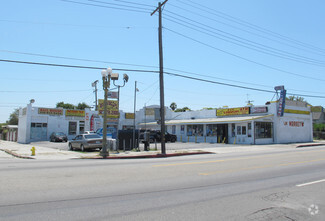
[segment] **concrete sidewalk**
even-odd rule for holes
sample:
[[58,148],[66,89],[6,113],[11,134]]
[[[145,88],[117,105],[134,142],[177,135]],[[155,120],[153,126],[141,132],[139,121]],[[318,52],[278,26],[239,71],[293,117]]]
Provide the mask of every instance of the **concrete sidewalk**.
[[[208,153],[220,154],[237,152],[251,152],[280,150],[290,149],[300,147],[305,147],[325,145],[325,141],[316,141],[311,143],[280,144],[260,145],[243,145],[199,143],[183,143],[179,142],[166,144],[166,152],[167,156],[173,156]],[[36,142],[29,144],[22,144],[0,140],[0,159],[10,159],[15,158],[49,160],[60,160],[90,158],[100,158],[98,151],[81,152],[79,151],[71,151],[46,147],[45,142]],[[110,158],[135,158],[162,157],[160,154],[160,144],[150,144],[151,151],[143,151],[143,143],[140,147],[141,152],[131,151],[116,153],[116,151],[110,151]],[[35,156],[31,156],[31,148],[36,147],[36,152]],[[50,143],[53,147],[54,143]],[[152,150],[156,148],[157,146],[157,150]]]

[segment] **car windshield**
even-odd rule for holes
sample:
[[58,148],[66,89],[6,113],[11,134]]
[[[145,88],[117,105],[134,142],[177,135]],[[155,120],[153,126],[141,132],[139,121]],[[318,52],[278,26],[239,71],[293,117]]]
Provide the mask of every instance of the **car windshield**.
[[63,132],[59,132],[55,134],[59,136],[64,136],[65,134]]
[[102,138],[98,135],[96,134],[92,134],[90,135],[86,135],[84,136],[86,140],[87,139],[91,139]]

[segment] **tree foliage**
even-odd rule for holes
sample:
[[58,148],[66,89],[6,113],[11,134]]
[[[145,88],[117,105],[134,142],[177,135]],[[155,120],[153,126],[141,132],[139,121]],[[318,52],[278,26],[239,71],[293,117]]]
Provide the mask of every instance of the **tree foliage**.
[[84,110],[85,108],[89,108],[91,107],[84,102],[80,103],[79,103],[76,108],[80,110]]
[[75,109],[75,105],[69,103],[59,102],[56,104],[56,108],[71,109]]
[[14,110],[10,115],[9,119],[6,123],[9,125],[18,125],[19,114],[19,110],[18,108]]
[[170,107],[174,112],[177,108],[177,104],[174,102],[173,101],[170,105]]
[[185,107],[181,108],[179,110],[179,108],[174,111],[176,112],[182,112],[191,111],[191,109],[187,107]]

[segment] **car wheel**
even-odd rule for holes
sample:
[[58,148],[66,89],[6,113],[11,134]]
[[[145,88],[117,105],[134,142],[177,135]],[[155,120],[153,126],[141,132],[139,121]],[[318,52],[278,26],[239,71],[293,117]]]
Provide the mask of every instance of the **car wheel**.
[[172,138],[171,141],[173,143],[176,141],[175,138]]
[[71,143],[69,143],[69,150],[72,151],[73,151],[73,148]]
[[80,148],[82,152],[85,152],[85,149],[83,144],[81,144]]

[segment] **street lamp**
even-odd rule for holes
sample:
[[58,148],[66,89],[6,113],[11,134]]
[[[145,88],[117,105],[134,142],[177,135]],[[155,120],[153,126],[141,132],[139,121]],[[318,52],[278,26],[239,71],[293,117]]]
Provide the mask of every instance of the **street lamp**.
[[[123,85],[116,85],[115,82],[114,78],[113,81],[114,86],[118,87],[118,111],[120,107],[119,108],[120,98],[120,87],[124,87],[126,83],[127,83],[129,78],[127,74],[123,74]],[[117,146],[116,149],[118,153],[119,145],[119,121],[118,119],[117,131],[116,146]]]
[[102,149],[100,155],[104,158],[105,158],[110,155],[109,154],[107,147],[107,103],[108,93],[108,89],[110,86],[110,80],[112,73],[112,69],[110,68],[105,69],[107,70],[103,70],[101,71],[103,83],[104,97],[104,107],[103,132],[103,136]]

